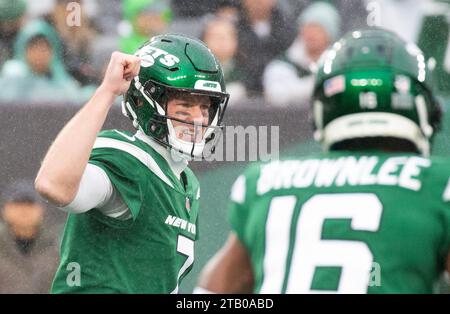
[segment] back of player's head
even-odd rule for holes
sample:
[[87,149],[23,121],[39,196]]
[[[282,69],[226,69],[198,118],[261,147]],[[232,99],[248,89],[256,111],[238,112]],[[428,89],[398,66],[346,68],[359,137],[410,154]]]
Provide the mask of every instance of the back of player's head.
[[316,79],[312,102],[314,119],[315,137],[323,146],[325,150],[354,148],[356,142],[363,149],[383,149],[390,150],[392,147],[407,151],[413,150],[428,156],[433,135],[440,129],[441,113],[439,104],[432,92],[431,77],[425,58],[419,48],[414,43],[407,43],[394,33],[380,28],[371,28],[351,32],[340,39],[322,56]]

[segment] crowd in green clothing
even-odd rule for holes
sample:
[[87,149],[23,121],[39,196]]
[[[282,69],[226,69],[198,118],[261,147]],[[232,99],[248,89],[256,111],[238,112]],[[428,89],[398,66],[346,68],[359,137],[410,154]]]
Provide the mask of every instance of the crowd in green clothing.
[[0,95],[0,102],[19,103],[41,102],[45,103],[54,102],[84,102],[90,97],[95,89],[95,83],[84,82],[77,80],[66,65],[67,47],[55,25],[45,18],[33,19],[28,20],[26,16],[26,2],[22,0],[14,1],[0,0],[0,27],[2,31],[0,38],[0,85],[2,89]]
[[[107,3],[118,7],[117,23],[107,28],[108,35],[97,29],[96,18],[88,17],[83,13],[82,27],[68,27],[66,21],[68,0],[55,1],[54,13],[31,19],[27,12],[27,0],[0,0],[0,83],[2,87],[0,102],[70,102],[83,103],[91,96],[96,86],[100,83],[106,63],[112,50],[132,53],[153,36],[179,30],[172,26],[181,20],[179,9],[182,4],[167,0],[115,0]],[[313,87],[312,82],[316,62],[324,49],[339,35],[348,30],[344,5],[337,1],[304,1],[305,5],[290,12],[281,9],[291,0],[272,1],[270,5],[258,4],[257,0],[240,1],[234,0],[221,0],[211,5],[214,14],[191,18],[201,24],[201,32],[189,34],[192,30],[185,27],[180,31],[202,39],[217,57],[222,65],[230,98],[230,105],[243,104],[248,97],[264,97],[264,102],[272,106],[307,105]],[[450,9],[450,2],[446,0],[429,0],[419,4],[428,8],[421,13],[417,35],[415,40],[434,69],[435,86],[442,97],[447,99],[450,95],[450,63],[449,40],[450,28],[447,16]],[[352,6],[353,21],[358,24],[362,15],[365,26],[367,12],[358,8],[355,2]],[[106,42],[97,40],[102,35],[109,40],[102,53],[93,57],[93,47],[100,47]],[[193,6],[203,0],[190,1]],[[390,3],[384,0],[379,3]]]
[[57,34],[53,28],[49,24],[42,20],[35,20],[26,25],[17,36],[14,48],[14,53],[13,58],[5,62],[0,73],[0,86],[2,86],[2,91],[0,94],[0,100],[5,101],[17,101],[19,95],[21,101],[28,102],[38,99],[44,101],[53,101],[57,102],[70,100],[75,101],[79,99],[89,99],[94,89],[90,87],[81,87],[79,83],[66,71],[62,58],[62,50],[61,43]]

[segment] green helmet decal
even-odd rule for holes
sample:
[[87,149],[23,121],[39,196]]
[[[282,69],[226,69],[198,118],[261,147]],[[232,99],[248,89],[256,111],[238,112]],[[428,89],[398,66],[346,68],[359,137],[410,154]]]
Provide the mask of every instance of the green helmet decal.
[[[124,97],[123,106],[123,113],[133,121],[133,125],[163,145],[191,157],[199,157],[202,153],[206,143],[210,143],[210,149],[214,149],[214,142],[217,141],[229,96],[226,91],[222,70],[220,64],[212,53],[201,41],[180,35],[163,35],[154,37],[138,49],[135,55],[141,58],[141,66],[139,75],[133,80],[128,91]],[[209,122],[201,143],[188,143],[176,138],[172,126],[172,120],[180,120],[167,116],[166,107],[169,98],[172,93],[184,93],[209,96],[211,105],[209,111]],[[193,124],[183,121],[179,121],[188,124]]]
[[431,139],[440,126],[440,107],[432,92],[431,76],[423,54],[414,44],[405,42],[392,32],[378,28],[352,31],[337,42],[322,56],[316,78],[312,102],[313,106],[315,138],[322,143],[325,149],[332,149],[334,144],[351,139],[373,137],[390,137],[404,139],[413,143],[419,152],[426,155],[429,153]]

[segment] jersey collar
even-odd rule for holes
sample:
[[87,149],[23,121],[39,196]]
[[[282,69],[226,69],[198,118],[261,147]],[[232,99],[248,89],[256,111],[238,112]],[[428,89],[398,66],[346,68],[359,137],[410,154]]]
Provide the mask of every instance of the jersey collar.
[[181,174],[186,168],[188,165],[188,161],[180,156],[172,156],[171,151],[165,147],[161,145],[148,136],[139,129],[134,136],[136,137],[150,146],[159,154],[166,160],[172,171],[179,181],[180,180]]

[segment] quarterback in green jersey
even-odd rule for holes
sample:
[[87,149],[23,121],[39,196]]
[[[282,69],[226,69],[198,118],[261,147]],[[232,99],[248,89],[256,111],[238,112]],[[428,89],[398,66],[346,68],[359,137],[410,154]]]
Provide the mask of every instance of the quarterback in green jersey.
[[265,164],[252,165],[236,181],[232,189],[229,217],[232,231],[225,245],[207,265],[200,276],[197,292],[239,293],[431,293],[436,283],[444,272],[450,270],[450,160],[428,157],[432,137],[439,128],[441,111],[429,84],[429,71],[421,51],[414,45],[403,42],[396,34],[377,28],[350,32],[331,47],[321,60],[312,102],[316,140],[320,141],[325,149],[324,153],[296,160],[275,161]]
[[[194,241],[198,238],[199,182],[187,166],[188,162],[196,157],[201,158],[207,149],[212,149],[220,134],[223,116],[228,100],[221,67],[215,57],[202,42],[179,35],[163,35],[152,38],[133,55],[113,52],[103,81],[93,97],[67,124],[58,135],[46,155],[36,179],[36,189],[47,199],[69,213],[61,246],[61,260],[51,288],[51,293],[177,293],[180,281],[191,270],[194,260]],[[123,94],[122,110],[137,130],[135,134],[119,130],[100,131],[115,98]]]

